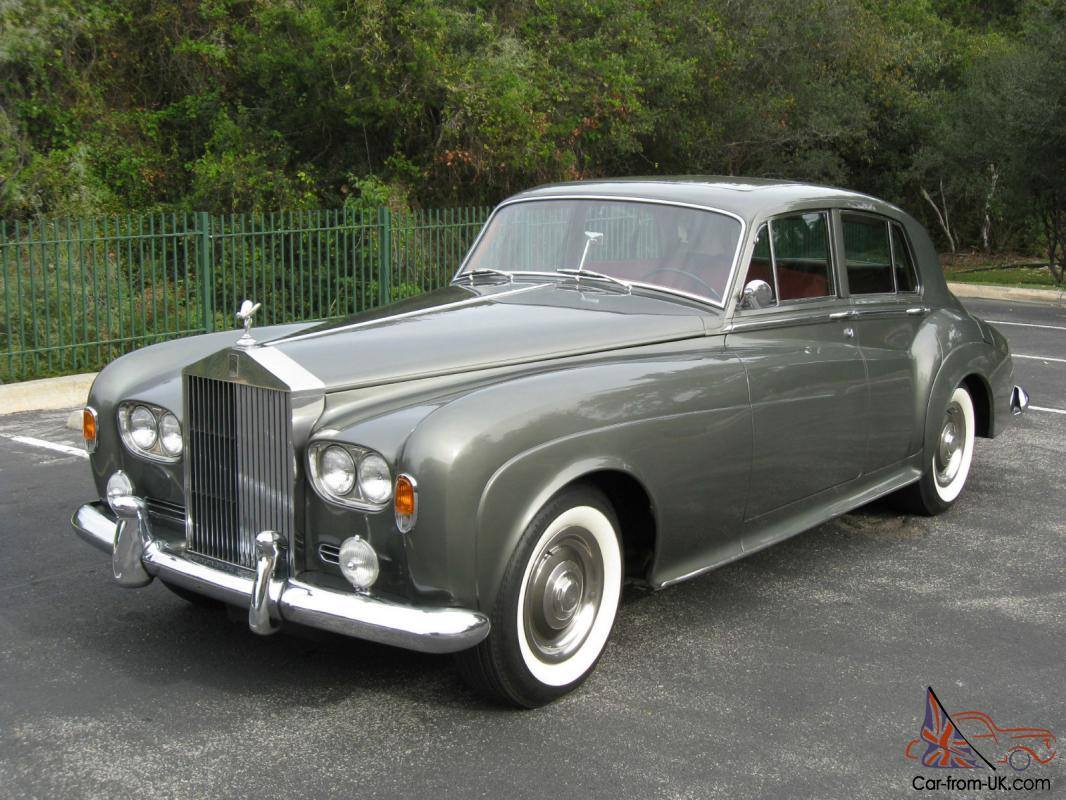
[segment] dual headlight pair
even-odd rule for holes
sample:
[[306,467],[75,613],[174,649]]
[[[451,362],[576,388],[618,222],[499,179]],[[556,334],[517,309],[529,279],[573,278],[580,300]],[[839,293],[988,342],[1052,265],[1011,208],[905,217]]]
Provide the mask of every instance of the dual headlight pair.
[[313,442],[309,448],[309,462],[312,480],[323,495],[339,503],[359,508],[380,509],[391,499],[393,488],[392,476],[388,464],[380,454],[359,446],[328,442]]
[[128,448],[135,453],[151,459],[172,462],[180,458],[184,449],[184,445],[180,423],[174,414],[161,407],[146,403],[121,403],[118,410],[119,431],[122,439]]
[[326,499],[341,505],[375,512],[384,509],[391,499],[397,528],[404,533],[409,532],[414,526],[417,516],[417,488],[413,476],[403,473],[393,479],[388,463],[380,454],[369,449],[344,443],[321,441],[309,445],[309,464],[312,482],[317,492]]

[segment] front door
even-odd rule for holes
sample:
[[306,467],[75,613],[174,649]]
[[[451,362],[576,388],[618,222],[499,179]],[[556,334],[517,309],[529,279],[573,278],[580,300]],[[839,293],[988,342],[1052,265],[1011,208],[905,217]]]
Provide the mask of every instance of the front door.
[[725,346],[740,358],[747,372],[753,417],[753,452],[745,519],[752,519],[855,478],[862,473],[866,439],[863,423],[868,403],[866,372],[848,302],[839,297],[833,270],[827,212],[811,212],[774,218],[761,228],[745,282],[757,278],[768,281],[773,290],[772,304],[762,309],[737,309]]

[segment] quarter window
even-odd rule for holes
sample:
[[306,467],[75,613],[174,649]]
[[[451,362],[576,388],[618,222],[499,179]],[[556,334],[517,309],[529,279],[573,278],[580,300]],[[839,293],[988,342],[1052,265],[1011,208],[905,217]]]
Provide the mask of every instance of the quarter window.
[[902,292],[916,292],[918,288],[917,276],[916,271],[906,237],[900,225],[892,223],[892,254],[895,268],[897,291]]
[[891,246],[889,242],[889,224],[887,220],[865,215],[842,214],[845,256],[849,290],[852,295],[891,293],[895,292]]
[[773,290],[774,302],[828,297],[835,294],[832,278],[827,215],[821,211],[776,218],[760,229],[749,266],[745,283],[758,279],[766,281]]

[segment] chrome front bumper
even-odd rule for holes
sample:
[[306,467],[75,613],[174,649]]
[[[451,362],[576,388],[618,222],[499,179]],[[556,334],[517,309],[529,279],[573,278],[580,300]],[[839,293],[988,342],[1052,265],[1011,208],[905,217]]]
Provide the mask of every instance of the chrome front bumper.
[[236,569],[230,572],[191,559],[183,551],[152,535],[143,501],[133,496],[113,499],[115,514],[103,503],[83,504],[72,517],[72,526],[79,536],[94,546],[111,554],[115,581],[130,587],[144,586],[156,576],[169,583],[230,604],[249,607],[249,628],[260,634],[272,633],[285,621],[412,650],[433,653],[455,652],[475,646],[489,634],[489,618],[477,611],[444,607],[424,608],[405,605],[353,592],[343,592],[316,586],[294,579],[274,578],[280,548],[276,536],[264,531],[257,539],[257,570],[254,577]]

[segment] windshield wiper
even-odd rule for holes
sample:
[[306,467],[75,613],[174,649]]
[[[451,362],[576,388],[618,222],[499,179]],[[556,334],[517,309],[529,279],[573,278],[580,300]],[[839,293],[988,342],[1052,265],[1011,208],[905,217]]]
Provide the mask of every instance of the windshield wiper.
[[467,278],[473,280],[479,277],[497,276],[506,278],[508,282],[513,282],[513,274],[494,268],[478,268],[461,274],[454,280],[458,281]]
[[626,294],[631,293],[631,284],[621,279],[602,273],[585,269],[561,268],[557,268],[555,272],[565,275],[573,277],[579,282],[583,279],[590,279],[603,281],[612,283],[623,288]]

